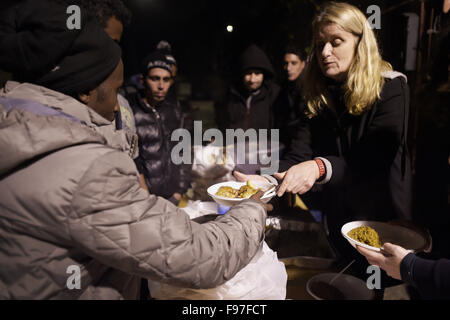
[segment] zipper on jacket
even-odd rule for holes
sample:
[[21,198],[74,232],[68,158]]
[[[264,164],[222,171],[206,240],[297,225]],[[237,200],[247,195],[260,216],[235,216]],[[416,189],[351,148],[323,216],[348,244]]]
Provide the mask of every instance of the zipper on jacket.
[[147,103],[148,102],[143,101],[146,106],[151,110],[156,117],[158,128],[160,135],[161,143],[164,144],[165,144],[165,133],[162,121],[162,119],[158,111],[154,107]]
[[132,138],[130,150],[129,154],[132,159],[134,159],[135,153],[136,155],[136,151],[138,144],[138,135],[136,134],[134,134]]
[[158,120],[160,120],[161,116],[160,115],[155,108],[146,102],[143,103],[155,114],[155,115]]

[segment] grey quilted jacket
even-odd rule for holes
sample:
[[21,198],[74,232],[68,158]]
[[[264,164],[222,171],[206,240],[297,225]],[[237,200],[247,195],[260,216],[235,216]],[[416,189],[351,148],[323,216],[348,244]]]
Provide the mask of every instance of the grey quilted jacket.
[[164,199],[150,195],[140,187],[138,173],[133,162],[126,132],[114,130],[114,125],[100,116],[91,109],[72,98],[36,85],[8,82],[0,94],[0,299],[134,299],[138,297],[140,278],[148,278],[186,287],[209,288],[217,286],[228,280],[251,260],[262,242],[265,222],[265,211],[261,205],[251,200],[245,201],[214,221],[203,224],[192,222],[186,214]]

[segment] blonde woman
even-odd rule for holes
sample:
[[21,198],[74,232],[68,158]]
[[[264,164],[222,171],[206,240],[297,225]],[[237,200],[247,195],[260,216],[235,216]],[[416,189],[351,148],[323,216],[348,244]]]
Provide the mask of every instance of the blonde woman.
[[[364,15],[358,8],[345,3],[329,2],[319,11],[313,22],[313,39],[311,56],[304,78],[304,93],[307,109],[304,122],[298,129],[290,150],[280,164],[280,173],[274,173],[275,178],[283,181],[277,193],[279,197],[285,192],[306,193],[315,185],[322,184],[322,203],[331,237],[338,249],[356,252],[345,243],[339,233],[343,223],[353,220],[379,220],[410,219],[411,183],[410,165],[406,142],[409,104],[409,91],[405,76],[392,70],[392,66],[381,58],[376,39]],[[235,176],[240,180],[250,178],[237,172]]]

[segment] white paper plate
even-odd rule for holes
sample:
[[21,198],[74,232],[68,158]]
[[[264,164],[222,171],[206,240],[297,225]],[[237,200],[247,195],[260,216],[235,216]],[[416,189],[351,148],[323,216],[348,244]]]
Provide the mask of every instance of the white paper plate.
[[[208,195],[212,197],[214,201],[222,205],[227,206],[232,206],[239,203],[246,199],[242,198],[229,198],[215,195],[221,186],[228,186],[239,190],[241,186],[246,185],[246,182],[230,181],[227,182],[223,182],[212,185],[207,190]],[[262,189],[263,190],[274,189],[270,192],[266,192],[261,199],[265,203],[271,200],[275,194],[274,185],[268,182],[262,181],[250,181],[254,186]]]
[[385,223],[386,222],[370,221],[353,221],[342,226],[341,231],[342,235],[346,238],[353,247],[360,246],[374,251],[381,252],[380,248],[373,247],[355,240],[348,235],[348,232],[355,228],[362,226],[367,226],[373,228],[378,234],[382,243],[388,242],[402,247],[415,252],[419,252],[425,250],[427,246],[427,240],[423,235],[416,231],[409,228],[397,225]]

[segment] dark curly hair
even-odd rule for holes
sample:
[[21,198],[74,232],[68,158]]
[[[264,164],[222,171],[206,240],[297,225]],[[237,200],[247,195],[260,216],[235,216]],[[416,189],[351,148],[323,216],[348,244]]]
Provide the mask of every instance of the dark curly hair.
[[79,0],[81,6],[86,10],[92,14],[100,25],[105,28],[109,19],[114,16],[118,20],[125,26],[129,25],[131,21],[131,12],[124,4],[122,0]]
[[307,58],[307,53],[305,48],[303,44],[298,44],[300,43],[292,41],[288,43],[288,44],[285,48],[285,53],[292,53],[296,55],[303,61],[305,61]]

